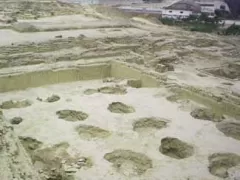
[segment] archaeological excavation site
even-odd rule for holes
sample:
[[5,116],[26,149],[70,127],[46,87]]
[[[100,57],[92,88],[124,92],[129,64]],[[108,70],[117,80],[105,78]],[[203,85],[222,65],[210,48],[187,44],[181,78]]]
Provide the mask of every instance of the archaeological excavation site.
[[125,13],[112,6],[102,5],[84,5],[53,0],[0,0],[0,180],[222,180],[240,180],[240,36],[222,36],[212,33],[191,32],[175,27],[164,25],[155,17],[144,14]]

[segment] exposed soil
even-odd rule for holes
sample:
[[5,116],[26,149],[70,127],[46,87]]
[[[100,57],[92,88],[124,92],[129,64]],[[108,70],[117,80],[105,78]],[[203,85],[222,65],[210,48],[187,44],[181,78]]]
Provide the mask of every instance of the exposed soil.
[[114,86],[110,87],[103,87],[98,89],[99,92],[105,94],[126,94],[127,92],[127,91],[124,87],[118,86]]
[[84,94],[89,95],[96,93],[111,94],[126,94],[127,92],[126,88],[125,88],[121,86],[104,86],[106,87],[102,87],[97,89],[88,89],[84,91]]
[[226,65],[225,65],[222,67],[215,69],[208,70],[208,72],[209,72],[215,76],[227,78],[232,79],[240,79],[240,63],[238,62],[234,63],[230,63]]
[[107,161],[111,162],[118,172],[120,172],[124,174],[136,175],[140,175],[144,173],[149,169],[152,168],[152,161],[149,157],[144,154],[132,151],[130,150],[118,149],[104,155],[104,157]]
[[86,89],[84,92],[85,95],[89,95],[93,94],[98,93],[98,90],[96,89]]
[[115,102],[111,103],[108,107],[108,110],[114,113],[131,113],[135,112],[135,109],[131,106],[129,106],[123,103],[119,102]]
[[111,135],[111,133],[110,132],[106,130],[95,126],[87,125],[79,125],[76,129],[76,130],[81,138],[87,139],[89,140],[95,138],[105,138]]
[[134,88],[141,88],[142,86],[142,81],[141,80],[131,79],[127,81],[127,85]]
[[66,150],[69,146],[69,144],[67,143],[61,143],[59,144],[53,146],[53,147],[41,149],[37,150],[32,153],[32,160],[35,168],[40,172],[40,176],[41,176],[43,180],[69,180],[73,177],[69,177],[65,171],[63,165],[63,161],[64,163],[65,164],[70,163],[72,159]]
[[15,31],[24,32],[37,32],[38,30],[35,26],[29,23],[21,22],[22,23],[16,22],[18,23],[14,23],[12,27]]
[[57,95],[53,95],[49,97],[46,99],[46,101],[52,103],[50,102],[55,102],[60,100],[60,97]]
[[67,121],[82,121],[87,119],[88,118],[88,114],[85,113],[81,111],[71,110],[60,110],[56,112],[56,113],[60,119],[63,119]]
[[33,167],[30,158],[27,154],[23,146],[20,142],[14,131],[14,128],[11,126],[9,124],[6,120],[1,114],[0,117],[0,152],[1,156],[0,161],[0,179],[3,180],[11,180],[15,179],[22,180],[41,180]]
[[192,117],[197,118],[195,119],[207,120],[215,122],[220,122],[225,119],[223,115],[215,113],[216,112],[212,112],[214,111],[209,109],[203,108],[198,108],[194,110],[190,113]]
[[32,104],[31,102],[27,100],[17,101],[10,100],[8,101],[2,102],[2,105],[1,103],[0,108],[5,109],[18,108],[22,108],[27,107],[32,105]]
[[15,125],[20,124],[23,120],[23,118],[21,117],[15,117],[11,119],[10,122],[11,124]]
[[[39,100],[47,103],[35,103],[31,108],[4,110],[4,114],[10,117],[19,116],[26,118],[24,123],[13,127],[19,135],[28,134],[29,137],[20,137],[22,143],[32,158],[35,167],[39,172],[43,180],[69,180],[76,171],[76,179],[158,179],[216,179],[206,171],[205,161],[207,156],[197,153],[187,160],[178,161],[170,158],[182,159],[192,156],[194,152],[194,146],[175,138],[165,137],[173,132],[177,132],[178,137],[191,137],[193,143],[199,141],[204,152],[209,149],[213,152],[228,152],[237,151],[240,147],[237,141],[233,144],[229,143],[230,138],[223,138],[221,134],[216,134],[205,127],[204,123],[198,122],[189,116],[190,111],[194,118],[218,122],[217,128],[227,136],[240,140],[239,129],[239,124],[233,123],[225,124],[221,122],[224,118],[223,114],[233,119],[239,119],[240,115],[239,104],[233,102],[228,84],[222,85],[223,80],[200,73],[196,70],[217,66],[218,68],[207,71],[215,76],[227,78],[234,86],[236,79],[240,79],[240,73],[239,63],[233,62],[239,58],[240,47],[238,37],[222,37],[211,34],[204,34],[192,32],[187,32],[177,28],[173,28],[151,21],[145,16],[133,17],[113,12],[111,7],[80,6],[53,0],[46,1],[36,0],[31,1],[1,0],[0,9],[9,21],[7,25],[0,21],[1,34],[0,49],[0,66],[1,70],[0,91],[5,92],[10,88],[16,88],[20,84],[27,88],[28,84],[40,85],[45,82],[69,82],[72,75],[74,80],[85,80],[85,74],[90,75],[87,68],[95,64],[111,61],[108,74],[100,77],[95,69],[91,69],[96,78],[113,77],[102,80],[106,83],[102,88],[97,88],[89,83],[82,87],[96,88],[87,90],[83,93],[87,95],[99,93],[95,96],[82,96],[79,91],[78,84],[61,86],[53,91],[48,88],[42,87],[36,91],[29,90],[11,93],[0,93],[1,99],[19,97],[35,98],[37,94],[46,94],[44,98]],[[0,124],[0,152],[4,148],[9,153],[0,157],[0,173],[8,169],[13,178],[2,179],[38,179],[27,175],[24,170],[26,160],[22,165],[16,157],[21,146],[16,146],[17,142],[9,143],[13,138],[12,134],[7,137],[1,135],[14,126],[6,125],[3,130]],[[238,157],[234,155],[232,159],[228,157],[222,161],[211,157],[210,172],[220,177],[226,175],[226,169],[234,166]],[[156,100],[151,93],[155,92],[154,88],[150,90],[146,88],[149,84],[160,85],[166,91],[165,96],[169,95],[168,90],[173,86],[178,86],[182,91],[167,98],[173,102],[180,102],[182,109],[176,103],[166,102],[164,98]],[[67,123],[62,120],[51,122],[52,112],[56,112],[56,116],[67,121],[79,122],[87,119],[90,114],[94,114],[90,125],[78,125],[73,132],[73,123]],[[20,108],[30,106],[31,102],[27,103],[7,101],[0,105],[0,109]],[[90,157],[71,157],[70,154],[85,152],[98,161],[98,167],[85,171],[84,167],[89,168],[94,165]],[[127,81],[127,85],[134,88],[143,88],[138,90],[130,88],[128,92],[124,86],[113,86],[112,84],[119,81],[113,78],[136,78]],[[88,114],[77,110],[64,109],[67,103],[77,106],[84,102],[89,105],[86,109]],[[46,148],[45,144],[31,137],[47,137],[48,144],[54,144],[56,140],[71,142],[54,145]],[[160,154],[155,152],[159,141],[159,135],[166,135],[162,141],[159,150],[167,156],[159,161]],[[131,127],[135,131],[142,129],[144,133],[148,128],[156,134],[143,137],[132,131]],[[114,174],[113,169],[105,166],[108,162],[101,162],[102,155],[106,152],[106,148],[113,152],[105,154],[104,158],[119,172]],[[152,114],[161,117],[171,117],[171,128],[165,128],[169,122],[162,119],[148,116]],[[52,71],[47,75],[49,79],[41,78],[43,74],[36,75],[42,69]],[[10,121],[14,124],[22,123],[20,117]],[[87,64],[85,71],[77,69],[80,64]],[[137,119],[134,123],[126,121],[126,116]],[[197,171],[179,166],[179,162],[184,167],[199,167]],[[201,106],[209,107],[215,111],[195,108]],[[33,117],[39,117],[41,121],[27,121]],[[49,96],[49,92],[59,93],[66,97],[55,95]],[[174,168],[174,173],[164,170],[168,167]],[[181,89],[181,85],[192,90],[188,92]],[[111,103],[107,110],[104,99]],[[96,127],[100,120],[103,128]],[[143,177],[128,178],[128,175],[139,176]],[[60,76],[59,69],[63,70],[64,76]],[[223,95],[230,95],[226,102]],[[96,137],[97,141],[87,141],[82,139],[92,140]],[[222,140],[219,144],[210,142]],[[25,71],[34,73],[27,76]],[[105,106],[103,110],[95,106]],[[112,147],[122,148],[112,151]],[[6,168],[2,170],[1,166],[6,164]],[[196,136],[200,131],[202,137]],[[3,23],[6,29],[1,29]],[[108,139],[112,131],[114,134]],[[120,63],[127,67],[122,68]],[[67,100],[61,103],[62,98]],[[191,104],[190,100],[198,105]],[[115,115],[109,112],[120,113]],[[1,147],[4,141],[6,146]],[[136,114],[134,108],[138,107]],[[188,113],[182,112],[184,108]],[[28,160],[24,155],[22,159]],[[121,102],[129,102],[129,105]],[[128,115],[122,113],[134,113]],[[187,131],[189,127],[193,128]]]
[[240,156],[236,154],[230,153],[215,153],[208,157],[209,163],[209,169],[210,173],[216,176],[223,178],[227,178],[229,175],[228,171],[230,167],[231,168],[240,164]]
[[112,82],[116,83],[121,81],[121,79],[117,79],[113,77],[107,77],[109,78],[104,78],[103,81],[103,83],[114,83]]
[[154,129],[161,129],[166,127],[167,126],[167,122],[160,118],[152,117],[148,117],[150,118],[141,118],[134,122],[133,125],[133,130],[136,131],[140,129],[149,129],[147,128]]
[[240,123],[236,122],[223,122],[216,124],[216,126],[218,129],[220,131],[226,135],[226,136],[231,137],[235,139],[240,140]]
[[41,148],[41,147],[43,143],[33,138],[29,137],[24,137],[20,136],[19,138],[22,144],[28,153],[31,155],[34,150]]
[[178,138],[166,137],[161,140],[161,146],[159,147],[159,151],[163,154],[173,158],[180,159],[188,158],[189,157],[193,155],[194,151],[194,149],[192,145],[187,144],[187,143],[180,140]]

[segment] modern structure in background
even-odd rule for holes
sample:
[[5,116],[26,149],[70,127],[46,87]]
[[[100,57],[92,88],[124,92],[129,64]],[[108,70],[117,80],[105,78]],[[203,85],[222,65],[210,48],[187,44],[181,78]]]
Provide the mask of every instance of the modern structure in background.
[[120,9],[126,12],[138,13],[142,13],[158,15],[165,17],[177,19],[185,18],[191,15],[191,14],[204,13],[208,14],[209,17],[214,17],[216,10],[224,11],[232,14],[233,17],[236,18],[240,15],[240,0],[178,0],[123,0],[57,0],[64,3],[73,3],[85,5],[88,4],[100,4],[110,6],[116,6]]
[[229,7],[233,18],[238,19],[240,18],[240,0],[225,0],[225,1],[228,5]]
[[162,11],[162,17],[165,18],[179,19],[183,19],[188,17],[193,14],[199,14],[201,13],[201,9],[200,5],[196,3],[192,0],[181,0],[169,6],[164,8]]
[[206,13],[211,16],[214,16],[216,10],[220,10],[230,12],[230,10],[227,3],[226,3],[222,0],[223,1],[219,0],[211,0],[213,1],[207,0],[198,0],[195,2],[201,6],[201,11],[202,13]]

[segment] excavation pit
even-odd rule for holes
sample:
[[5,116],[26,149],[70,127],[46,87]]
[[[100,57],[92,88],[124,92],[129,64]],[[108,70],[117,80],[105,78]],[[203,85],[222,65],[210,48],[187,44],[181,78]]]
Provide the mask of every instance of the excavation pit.
[[240,123],[238,122],[222,122],[217,124],[216,125],[217,129],[223,133],[225,135],[229,137],[231,137],[237,140],[240,140]]
[[210,173],[221,178],[226,178],[230,175],[229,174],[228,170],[233,167],[238,166],[240,163],[240,156],[236,154],[232,153],[215,153],[208,157],[209,163],[209,169]]
[[177,138],[168,137],[161,139],[161,146],[159,147],[159,151],[163,154],[170,157],[177,159],[182,159],[187,158],[193,155],[194,154],[194,150],[193,146],[186,143]]
[[86,139],[90,140],[96,138],[105,138],[111,135],[111,133],[110,132],[106,130],[95,126],[87,125],[79,125],[76,129],[76,130],[80,137]]
[[110,112],[115,113],[126,114],[130,113],[134,113],[135,111],[135,109],[131,106],[125,104],[121,102],[111,102],[113,103],[109,104],[108,109]]
[[96,89],[86,89],[84,92],[84,94],[89,95],[97,93],[110,94],[115,94],[122,95],[127,93],[127,92],[126,88],[125,88],[121,86],[106,86]]
[[[203,141],[201,147],[196,147],[202,149],[211,148],[218,152],[220,148],[209,141],[218,139],[227,144],[228,138],[224,140],[221,133],[215,134],[207,129],[205,121],[194,121],[189,112],[183,112],[175,102],[184,99],[198,100],[201,104],[207,104],[209,109],[228,115],[232,113],[235,118],[239,113],[238,108],[230,104],[223,107],[224,100],[220,104],[212,98],[180,88],[174,92],[175,99],[171,102],[162,97],[158,98],[154,96],[159,90],[159,86],[167,91],[161,78],[154,74],[149,74],[142,70],[123,63],[113,61],[107,62],[83,64],[68,66],[60,64],[53,67],[35,68],[39,65],[34,65],[35,69],[21,67],[18,71],[9,73],[5,71],[1,72],[0,81],[0,103],[11,100],[15,102],[26,98],[32,105],[11,107],[13,103],[6,103],[0,110],[9,121],[14,117],[23,117],[23,123],[14,126],[14,130],[33,161],[34,168],[55,180],[63,178],[68,179],[74,179],[98,177],[102,179],[128,179],[135,178],[150,179],[154,177],[160,177],[160,173],[172,180],[174,175],[165,175],[161,165],[168,166],[170,162],[172,167],[179,167],[177,159],[181,159],[181,163],[189,167],[194,167],[196,163],[202,172],[208,168],[197,160],[208,156],[200,157],[197,153],[192,155],[195,144],[179,147],[180,142],[176,143],[172,142],[166,144],[170,149],[163,155],[159,152],[159,139],[176,131],[175,137],[180,138],[176,135],[191,137],[191,142]],[[190,168],[179,172],[178,177],[186,177],[192,173]],[[143,136],[138,132],[146,132],[149,128],[152,133]],[[203,174],[207,179],[211,174]],[[230,112],[224,113],[228,110],[224,107],[230,108]],[[232,150],[237,145],[230,145]],[[195,134],[200,134],[201,138],[196,137]],[[225,146],[226,152],[230,146]],[[197,158],[185,159],[192,156]]]
[[133,123],[133,129],[134,131],[138,131],[150,129],[154,129],[159,130],[163,128],[167,127],[167,121],[162,119],[163,118],[150,117],[148,118],[141,118],[137,120]]
[[[19,67],[18,71],[14,70],[4,71],[0,74],[0,92],[5,92],[17,90],[23,90],[32,87],[38,87],[46,85],[78,81],[82,81],[98,79],[104,79],[112,77],[118,79],[138,79],[139,84],[141,80],[141,87],[156,87],[160,85],[160,81],[155,77],[147,74],[142,71],[118,62],[114,61],[112,62],[93,63],[85,64],[81,64],[81,63],[74,65],[63,64],[59,63],[56,69],[56,65],[49,65],[44,67],[38,68],[39,65],[36,65],[36,67],[31,69],[26,67]],[[109,88],[110,87],[105,87],[98,89],[103,93],[117,93],[122,94],[126,93],[124,88],[117,86]],[[49,97],[46,101],[51,101],[56,99],[55,97],[53,98]]]
[[58,118],[63,119],[67,121],[73,121],[71,122],[78,121],[83,121],[88,118],[88,114],[85,113],[81,111],[71,110],[60,110],[55,113],[58,115]]
[[224,120],[226,118],[223,115],[219,114],[216,113],[209,109],[203,108],[197,108],[195,109],[190,113],[192,117],[196,118],[197,119],[206,120],[216,122],[220,122]]
[[43,143],[31,137],[19,137],[20,140],[22,144],[28,153],[29,151],[30,155],[32,152],[41,147]]
[[16,101],[14,100],[11,100],[7,101],[2,102],[1,106],[0,104],[0,108],[5,109],[18,108],[22,108],[26,107],[31,106],[31,102],[27,100]]
[[152,161],[149,157],[144,154],[132,151],[130,150],[118,149],[104,155],[104,158],[108,161],[114,164],[112,165],[120,172],[133,175],[141,175],[147,171],[148,169],[152,168]]

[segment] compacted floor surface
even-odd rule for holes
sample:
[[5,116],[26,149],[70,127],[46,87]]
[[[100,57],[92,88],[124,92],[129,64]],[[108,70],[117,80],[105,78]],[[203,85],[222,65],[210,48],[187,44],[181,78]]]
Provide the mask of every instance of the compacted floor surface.
[[[127,14],[111,6],[71,4],[56,0],[0,0],[0,180],[216,180],[220,179],[231,180],[240,180],[240,38],[236,36],[222,36],[212,33],[190,32],[177,27],[162,25],[158,18],[139,14]],[[151,7],[155,4],[147,3],[133,6],[144,7]],[[171,0],[164,0],[161,5],[165,6]]]
[[59,84],[26,89],[22,91],[15,91],[0,94],[1,106],[5,116],[13,126],[23,145],[30,155],[34,165],[43,179],[75,179],[91,180],[100,179],[115,179],[174,180],[212,180],[222,178],[239,177],[240,156],[236,154],[240,152],[240,143],[237,139],[225,136],[217,127],[216,122],[193,117],[189,107],[184,108],[178,103],[170,101],[166,98],[169,92],[163,88],[135,88],[128,86],[125,80],[111,80],[107,81],[93,80]]

